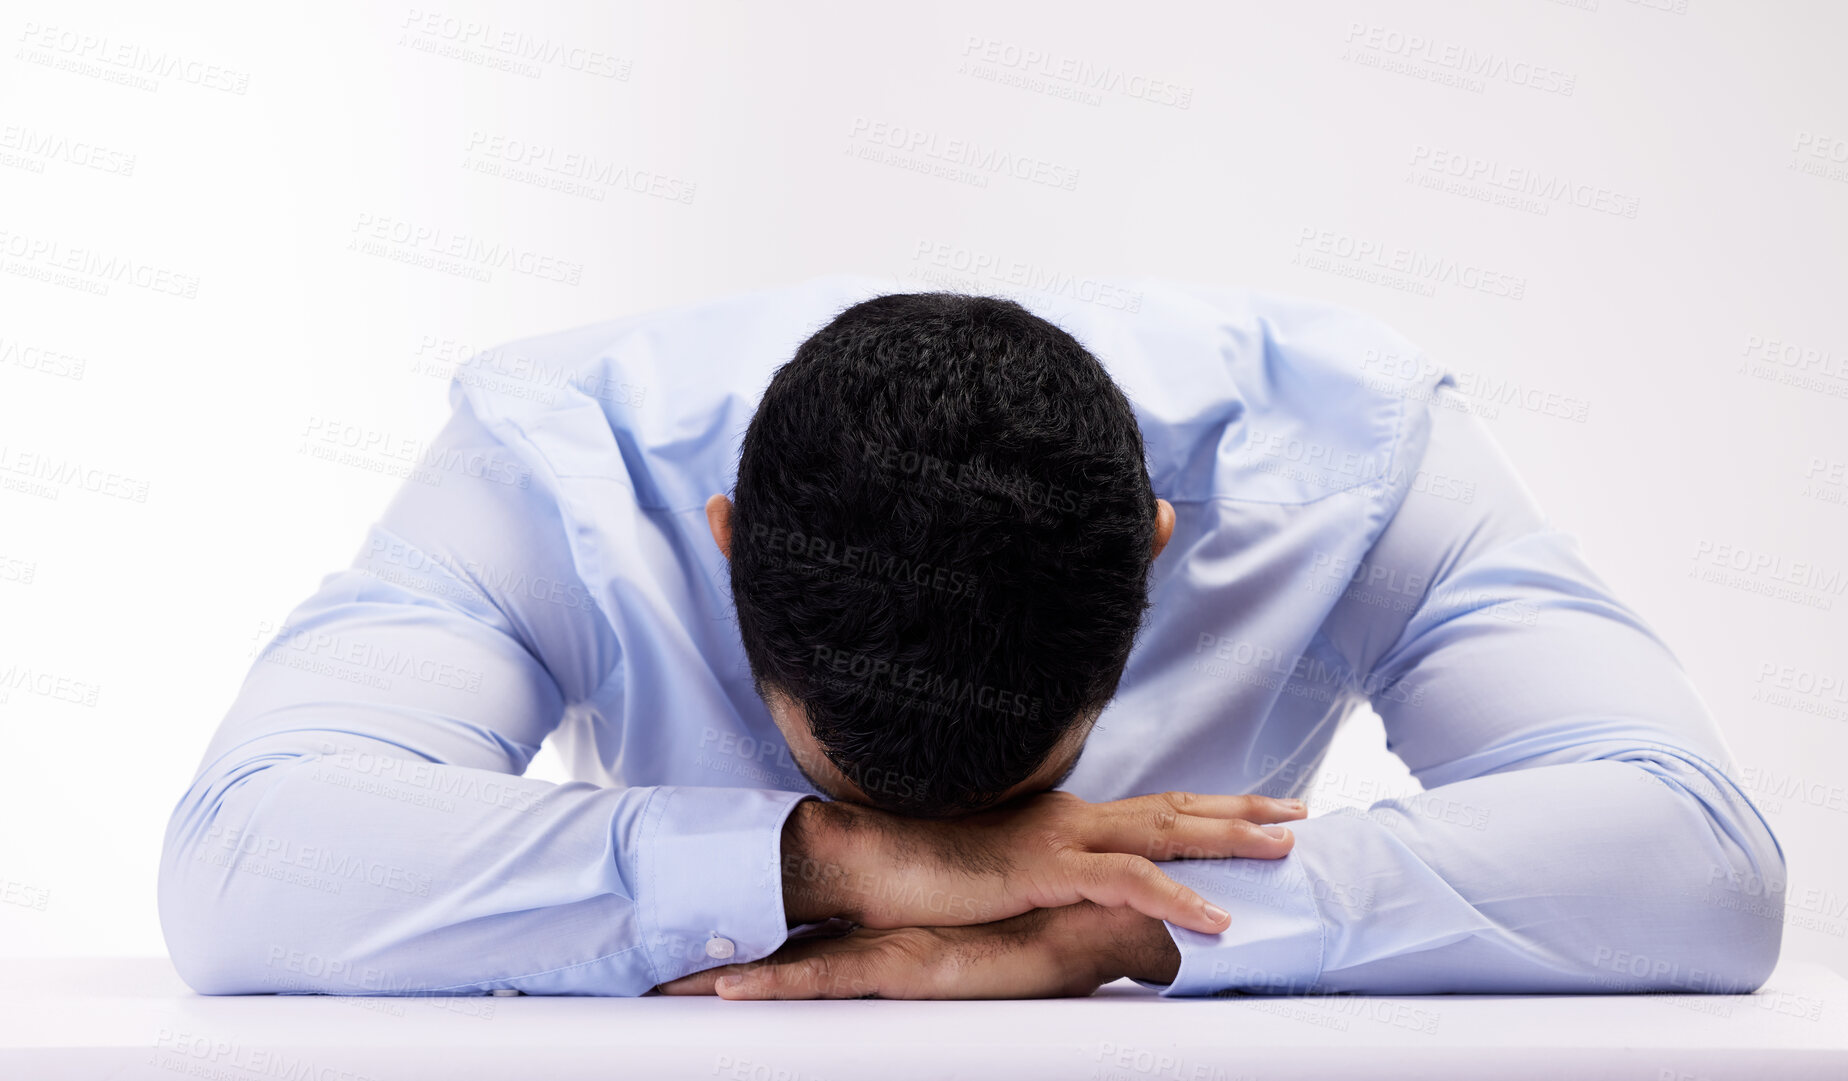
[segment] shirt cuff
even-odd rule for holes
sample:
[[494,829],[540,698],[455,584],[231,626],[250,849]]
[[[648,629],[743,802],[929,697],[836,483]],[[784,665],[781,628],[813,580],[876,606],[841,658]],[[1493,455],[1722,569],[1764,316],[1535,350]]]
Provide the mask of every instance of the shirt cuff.
[[1231,859],[1165,861],[1161,870],[1230,913],[1230,927],[1217,935],[1200,933],[1163,921],[1180,954],[1181,962],[1174,981],[1167,985],[1140,979],[1134,981],[1167,997],[1208,995],[1233,990],[1275,994],[1301,994],[1311,990],[1320,977],[1324,954],[1324,927],[1310,882],[1294,853],[1279,860]]
[[780,853],[783,823],[799,802],[815,796],[797,792],[719,787],[659,786],[644,810],[637,830],[634,857],[638,872],[633,887],[642,925],[642,942],[658,984],[721,965],[757,960],[775,951],[787,938]]

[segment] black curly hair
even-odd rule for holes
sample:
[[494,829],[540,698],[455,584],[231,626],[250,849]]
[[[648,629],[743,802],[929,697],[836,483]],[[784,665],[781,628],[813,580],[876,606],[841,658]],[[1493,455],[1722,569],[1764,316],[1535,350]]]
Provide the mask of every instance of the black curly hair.
[[1146,609],[1156,508],[1135,413],[1098,360],[1069,334],[1009,299],[939,292],[880,296],[849,307],[805,341],[773,377],[743,439],[734,496],[729,577],[742,641],[759,694],[778,693],[803,707],[811,731],[829,760],[884,809],[933,818],[980,810],[1038,770],[1067,731],[1095,716],[1114,694]]

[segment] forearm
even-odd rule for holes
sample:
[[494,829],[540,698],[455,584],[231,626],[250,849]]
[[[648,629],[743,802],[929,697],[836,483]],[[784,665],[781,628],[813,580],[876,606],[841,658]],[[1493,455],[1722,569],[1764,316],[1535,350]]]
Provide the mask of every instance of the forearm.
[[[797,805],[785,821],[781,847],[785,915],[791,927],[838,917],[858,922],[882,892],[877,883],[895,871],[855,870],[871,846],[863,844],[867,832],[881,828],[858,809],[849,805],[809,800]],[[1100,983],[1128,976],[1161,984],[1173,981],[1181,956],[1164,922],[1126,907],[1109,908],[1081,901],[1070,910],[1087,918],[1061,925],[1081,937],[1099,967]],[[973,907],[974,899],[951,895],[942,899],[940,911],[955,907],[960,914]]]
[[743,962],[688,973],[661,986],[669,994],[722,994],[728,997],[833,997],[982,998],[1079,996],[1124,976],[1153,981],[1172,979],[1180,959],[1164,920],[1205,932],[1224,927],[1229,915],[1162,871],[1181,855],[1270,862],[1290,852],[1293,835],[1280,823],[1297,821],[1306,812],[1300,801],[1174,791],[1094,805],[1070,793],[1053,790],[950,821],[899,817],[855,804],[806,801],[790,806],[777,836],[778,917],[794,925],[844,916],[850,934],[791,939],[763,964]]
[[1175,930],[1183,958],[1169,993],[1345,991],[1379,993],[1487,992],[1744,991],[1760,984],[1776,959],[1779,917],[1725,902],[1749,900],[1734,883],[1782,879],[1782,861],[1767,829],[1729,782],[1702,777],[1695,769],[1599,759],[1513,771],[1446,785],[1407,799],[1381,801],[1368,810],[1335,812],[1300,824],[1297,851],[1276,864],[1219,860],[1175,864],[1171,872],[1233,911],[1233,926],[1218,937]]
[[[634,910],[610,854],[611,822],[627,812],[621,794],[403,758],[397,747],[345,737],[348,754],[289,756],[278,738],[253,746],[258,755],[237,769],[208,771],[182,801],[169,828],[160,882],[161,917],[175,965],[196,989],[209,993],[315,992],[356,995],[493,988],[540,972],[622,952],[622,929],[636,926]],[[598,974],[604,993],[623,993],[624,975],[613,968]]]
[[[1201,868],[1248,918],[1253,937],[1209,941],[1181,935],[1180,994],[1236,986],[1387,992],[1570,992],[1750,989],[1767,975],[1777,956],[1782,907],[1753,912],[1753,898],[1729,885],[1782,881],[1783,857],[1767,824],[1723,771],[1731,765],[1723,737],[1667,644],[1593,572],[1577,542],[1546,519],[1481,421],[1446,389],[1417,469],[1459,485],[1413,489],[1361,563],[1330,568],[1340,598],[1323,631],[1383,721],[1388,743],[1426,792],[1304,822],[1299,850],[1282,867]],[[1363,587],[1380,579],[1404,583],[1404,597]]]
[[1110,908],[1124,907],[1207,933],[1224,927],[1228,915],[1162,871],[1162,861],[1184,854],[1274,860],[1291,850],[1289,823],[1306,813],[1300,802],[1262,797],[1170,792],[1096,804],[1057,790],[1018,799],[976,814],[953,819],[913,819],[846,802],[800,805],[784,835],[781,859],[784,909],[795,924],[837,916],[874,929],[990,923],[1029,912],[1089,901]]
[[[640,995],[657,983],[737,957],[762,957],[782,943],[786,929],[774,907],[775,839],[791,794],[753,790],[662,788],[609,789],[581,783],[562,785],[407,757],[388,744],[345,736],[346,752],[325,757],[284,753],[291,736],[252,744],[249,759],[208,770],[181,803],[170,826],[161,871],[161,916],[176,967],[198,991],[227,994],[287,991],[350,994],[481,991],[512,987],[532,993]],[[726,950],[708,950],[713,935],[725,936]],[[729,889],[713,889],[718,866]]]
[[901,818],[857,804],[809,799],[797,805],[784,824],[780,853],[784,910],[790,927],[836,918],[876,928],[984,923],[1016,914],[1031,906],[1003,906],[984,885],[979,874],[961,872],[953,825]]

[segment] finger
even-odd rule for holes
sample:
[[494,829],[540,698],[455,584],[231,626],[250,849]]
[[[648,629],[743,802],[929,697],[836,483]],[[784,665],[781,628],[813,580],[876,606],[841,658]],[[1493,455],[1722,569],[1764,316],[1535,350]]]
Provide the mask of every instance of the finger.
[[1149,916],[1206,934],[1216,934],[1229,927],[1230,915],[1167,875],[1146,858],[1125,853],[1092,853],[1073,856],[1079,866],[1074,875],[1076,891],[1082,898],[1109,907],[1128,907]]
[[869,970],[868,953],[842,939],[820,939],[803,955],[725,974],[714,982],[715,993],[730,1000],[859,998],[878,993],[878,988]]
[[1084,966],[1071,964],[1071,936],[1056,944],[1046,940],[1046,927],[1056,910],[1039,910],[1003,921],[941,933],[925,928],[904,928],[888,932],[860,932],[856,940],[831,942],[803,958],[742,973],[739,984],[722,983],[717,990],[725,998],[787,999],[876,997],[894,999],[1022,998],[1091,993],[1098,984],[1085,981]]
[[1138,809],[1163,807],[1178,813],[1207,818],[1234,818],[1261,823],[1281,822],[1306,817],[1307,807],[1301,800],[1276,798],[1252,794],[1231,795],[1205,794],[1183,791],[1171,791],[1113,802],[1118,805],[1133,806]]
[[1294,845],[1292,832],[1280,824],[1261,824],[1239,819],[1208,818],[1182,814],[1158,805],[1147,809],[1127,810],[1097,823],[1087,845],[1094,851],[1134,854],[1155,860],[1243,857],[1274,860],[1288,854]]
[[718,978],[742,966],[728,965],[700,971],[659,985],[654,989],[663,995],[716,995],[713,985]]
[[715,981],[723,976],[805,956],[806,943],[831,940],[847,936],[859,928],[845,919],[831,918],[810,927],[790,934],[783,945],[769,957],[753,961],[717,966],[658,985],[654,990],[667,995],[716,995]]
[[802,956],[799,952],[806,939],[791,939],[769,957],[757,960],[717,966],[657,985],[656,990],[665,995],[717,995],[716,981],[724,976],[736,974],[767,966],[781,960]]

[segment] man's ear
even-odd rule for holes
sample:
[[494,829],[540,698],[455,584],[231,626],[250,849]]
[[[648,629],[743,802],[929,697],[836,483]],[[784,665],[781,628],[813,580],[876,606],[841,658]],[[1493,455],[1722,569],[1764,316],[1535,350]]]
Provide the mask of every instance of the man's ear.
[[[1175,513],[1171,504],[1164,499],[1157,498],[1157,515],[1151,555],[1151,560],[1159,556],[1171,537],[1175,522]],[[711,515],[711,506],[709,502],[707,514]]]
[[733,506],[728,497],[723,494],[714,494],[705,505],[705,511],[713,539],[721,552],[729,561],[731,542],[731,527]]

